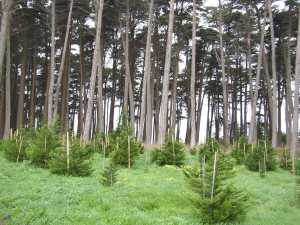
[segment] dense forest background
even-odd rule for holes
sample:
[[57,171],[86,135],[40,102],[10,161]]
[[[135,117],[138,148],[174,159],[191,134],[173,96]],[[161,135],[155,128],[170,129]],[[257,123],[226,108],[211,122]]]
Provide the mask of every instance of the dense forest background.
[[246,0],[218,0],[217,7],[207,6],[201,1],[195,0],[121,0],[51,0],[1,0],[0,64],[0,138],[8,138],[11,132],[24,128],[36,129],[43,124],[50,124],[57,120],[60,122],[62,133],[69,131],[86,141],[93,137],[98,133],[110,133],[117,125],[119,116],[123,113],[128,115],[137,138],[147,144],[163,143],[167,134],[185,141],[186,145],[194,146],[213,137],[226,143],[233,143],[241,136],[247,136],[250,143],[256,143],[258,138],[268,138],[274,147],[286,145],[295,153],[297,148],[299,111],[300,55],[297,35],[298,25],[298,6],[296,1]]

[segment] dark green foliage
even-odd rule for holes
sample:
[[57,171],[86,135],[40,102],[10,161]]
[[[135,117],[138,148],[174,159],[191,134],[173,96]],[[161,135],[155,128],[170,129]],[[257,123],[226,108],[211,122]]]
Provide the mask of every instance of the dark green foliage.
[[109,165],[105,167],[103,173],[101,175],[101,183],[105,186],[112,186],[116,183],[117,179],[117,169],[111,162]]
[[248,154],[251,149],[251,145],[248,144],[247,139],[247,138],[243,136],[241,137],[240,137],[238,141],[234,147],[231,154],[234,159],[235,159],[237,164],[240,165],[240,164],[244,164]]
[[251,150],[248,155],[246,159],[245,164],[249,170],[254,171],[259,171],[261,175],[263,175],[268,171],[272,171],[276,169],[276,162],[274,150],[266,141],[259,141],[259,143],[251,148]]
[[223,154],[220,150],[218,143],[213,140],[211,140],[202,148],[204,152],[200,154],[200,167],[188,167],[184,169],[184,173],[192,190],[199,195],[195,205],[200,210],[202,221],[205,224],[227,223],[236,222],[242,220],[245,213],[246,205],[248,198],[245,194],[233,186],[228,179],[234,176],[233,168],[234,162],[232,158]]
[[46,168],[48,167],[48,163],[50,159],[50,152],[54,150],[60,146],[60,143],[58,135],[57,127],[55,126],[49,128],[45,125],[39,129],[36,134],[36,136],[32,141],[32,142],[26,150],[28,158],[31,160],[31,163],[39,167]]
[[279,158],[280,156],[280,168],[287,170],[291,170],[292,166],[292,161],[290,156],[290,152],[286,149],[283,149],[280,153]]
[[64,175],[77,176],[89,176],[92,172],[90,160],[92,153],[89,149],[85,148],[80,145],[80,142],[75,140],[74,142],[70,143],[69,156],[69,165],[68,167],[67,147],[66,145],[61,147],[59,147],[51,151],[50,155],[49,168],[52,173]]
[[199,150],[195,147],[191,149],[190,152],[191,155],[197,155],[198,151]]
[[155,150],[151,152],[151,160],[152,162],[156,162],[159,166],[168,165],[172,165],[181,166],[184,164],[185,156],[185,145],[179,142],[180,141],[172,140],[172,138],[168,138],[165,143],[162,147],[161,149],[155,149]]
[[296,160],[296,164],[295,162],[296,166],[295,164],[296,170],[296,175],[300,176],[300,159]]
[[25,160],[26,158],[26,149],[31,141],[32,139],[32,133],[27,130],[19,130],[21,131],[15,133],[9,140],[2,140],[0,143],[0,151],[4,151],[5,156],[7,160],[15,162],[19,162]]
[[122,115],[121,120],[117,129],[114,133],[109,136],[109,140],[107,142],[106,149],[107,153],[111,155],[112,161],[115,165],[119,165],[123,166],[130,167],[133,165],[135,160],[142,151],[143,147],[142,146],[135,138],[133,134],[133,131],[127,118],[127,116]]

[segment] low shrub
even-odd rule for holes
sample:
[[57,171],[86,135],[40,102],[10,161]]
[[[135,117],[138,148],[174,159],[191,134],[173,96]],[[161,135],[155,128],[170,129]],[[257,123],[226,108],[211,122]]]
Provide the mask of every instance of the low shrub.
[[57,127],[54,126],[49,128],[45,125],[39,129],[36,133],[36,136],[32,141],[26,150],[28,158],[31,160],[31,163],[39,167],[46,168],[48,167],[48,163],[50,159],[50,152],[61,146],[60,140],[59,140]]
[[276,162],[274,149],[270,146],[270,144],[265,141],[259,141],[259,143],[251,148],[251,150],[246,159],[245,164],[247,168],[251,171],[259,171],[261,175],[263,175],[268,171],[272,171],[276,169]]
[[247,138],[243,136],[239,138],[238,142],[237,142],[232,150],[231,155],[236,161],[236,162],[238,165],[246,163],[245,162],[248,154],[251,149],[251,145],[249,143],[248,145]]
[[90,160],[92,153],[90,150],[85,148],[81,146],[79,141],[75,140],[76,141],[71,142],[68,151],[67,145],[62,146],[55,149],[50,152],[49,168],[52,173],[56,174],[74,176],[89,176],[92,172],[91,164]]
[[120,120],[119,125],[115,132],[109,136],[109,141],[107,145],[106,146],[106,150],[111,156],[112,163],[116,165],[125,166],[129,168],[133,165],[136,159],[142,151],[143,149],[142,144],[137,141],[133,134],[133,131],[128,120],[127,116],[123,115],[122,115]]
[[176,140],[171,139],[173,138],[168,138],[165,143],[160,149],[156,149],[151,152],[151,160],[152,162],[156,162],[159,166],[170,165],[182,166],[184,164],[185,158],[185,145]]
[[111,162],[109,165],[105,167],[103,173],[101,175],[101,180],[100,180],[103,185],[106,186],[112,186],[116,183],[117,179],[117,169]]
[[285,170],[291,170],[292,166],[292,162],[290,154],[290,153],[286,148],[282,150],[279,155],[280,159],[280,166],[279,164],[280,168],[281,168]]

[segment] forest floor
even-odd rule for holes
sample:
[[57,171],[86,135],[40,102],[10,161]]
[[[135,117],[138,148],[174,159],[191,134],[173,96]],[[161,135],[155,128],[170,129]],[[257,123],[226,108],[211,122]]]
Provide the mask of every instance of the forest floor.
[[[172,166],[158,167],[154,165],[146,165],[144,156],[140,158],[131,170],[125,169],[120,170],[118,174],[118,182],[112,187],[105,187],[100,184],[99,177],[105,161],[97,154],[93,160],[95,169],[92,176],[84,178],[65,177],[50,174],[48,170],[35,168],[27,162],[17,164],[6,161],[0,152],[0,224],[11,225],[115,225],[191,225],[201,224],[200,216],[192,202],[196,197],[187,186],[181,169]],[[246,191],[250,197],[250,203],[246,217],[242,225],[299,225],[300,217],[300,208],[295,205],[295,180],[287,171],[279,170],[268,173],[267,178],[260,178],[258,173],[249,172],[243,167],[237,167],[237,176],[232,180],[235,184]],[[186,162],[191,163],[196,159],[191,157]]]

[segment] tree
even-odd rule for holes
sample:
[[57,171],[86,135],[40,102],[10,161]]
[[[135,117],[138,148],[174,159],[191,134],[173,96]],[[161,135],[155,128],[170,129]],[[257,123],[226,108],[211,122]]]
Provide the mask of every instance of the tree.
[[168,28],[167,41],[166,48],[165,63],[163,79],[162,98],[160,107],[159,118],[159,131],[158,142],[159,144],[163,144],[165,140],[166,136],[167,127],[168,107],[168,97],[169,85],[169,81],[171,62],[171,58],[172,38],[173,34],[174,18],[174,7],[175,3],[174,0],[170,0],[170,6],[169,21]]
[[148,31],[147,34],[146,53],[145,62],[145,70],[143,82],[142,100],[141,107],[141,114],[139,132],[138,137],[139,141],[142,141],[143,139],[145,123],[146,123],[146,142],[147,144],[151,144],[152,136],[152,98],[151,93],[152,95],[151,86],[151,50],[152,30],[153,10],[154,0],[150,0],[149,7]]
[[96,82],[97,71],[99,66],[99,58],[100,54],[101,38],[102,18],[104,0],[99,0],[99,2],[97,14],[97,24],[95,46],[94,52],[93,54],[92,69],[90,81],[90,86],[89,90],[87,108],[85,116],[84,128],[82,136],[83,141],[88,141],[90,137],[90,130],[92,118],[92,112],[94,99],[94,95]]
[[294,175],[296,170],[295,166],[295,162],[296,152],[298,148],[298,130],[299,110],[299,97],[300,77],[300,28],[300,6],[298,9],[298,28],[296,56],[295,66],[296,64],[295,73],[295,83],[294,102],[293,114],[292,141],[291,153],[292,157],[292,171]]

